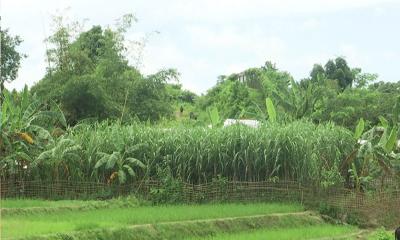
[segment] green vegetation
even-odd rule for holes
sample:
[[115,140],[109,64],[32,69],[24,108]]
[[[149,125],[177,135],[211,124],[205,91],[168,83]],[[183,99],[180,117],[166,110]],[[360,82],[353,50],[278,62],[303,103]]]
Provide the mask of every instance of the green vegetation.
[[[124,208],[97,209],[89,211],[59,211],[51,213],[38,213],[30,215],[5,215],[2,220],[3,237],[19,237],[42,234],[74,231],[92,228],[105,228],[129,226],[131,225],[177,221],[235,217],[239,217],[257,215],[263,215],[275,213],[282,213],[299,212],[304,209],[299,205],[277,204],[270,204],[261,203],[257,204],[226,204],[204,205],[152,206],[147,206]],[[23,228],[18,226],[24,226]]]
[[288,122],[298,119],[306,118],[316,123],[332,122],[353,130],[359,118],[365,118],[368,127],[378,124],[380,115],[391,120],[393,107],[399,94],[398,83],[375,82],[377,78],[376,74],[365,73],[359,68],[350,68],[344,58],[339,57],[334,60],[329,60],[323,68],[319,63],[315,65],[311,72],[309,77],[296,81],[288,72],[280,70],[269,61],[259,68],[252,68],[245,70],[241,73],[228,76],[221,76],[216,85],[208,91],[206,95],[199,97],[196,102],[200,116],[204,116],[203,112],[210,107],[217,107],[223,118],[249,118],[265,120],[267,110],[265,99],[269,97],[276,106],[278,119],[282,122]]
[[44,200],[34,199],[2,199],[1,202],[1,208],[25,208],[46,207],[46,208],[53,207],[62,207],[81,206],[98,202],[96,201],[90,201],[70,200],[48,201]]
[[368,240],[390,240],[394,238],[394,232],[392,231],[388,231],[386,230],[382,227],[372,233],[368,238]]
[[272,229],[262,229],[254,231],[248,232],[243,232],[232,234],[229,233],[225,234],[221,234],[214,236],[206,238],[188,238],[188,240],[206,239],[221,240],[241,240],[239,239],[253,240],[274,239],[285,240],[298,239],[303,240],[320,238],[327,237],[336,237],[356,232],[358,230],[354,227],[350,226],[339,226],[323,224],[322,225],[310,226],[293,227]]
[[4,82],[10,82],[16,79],[19,67],[21,63],[21,59],[25,57],[25,55],[18,52],[16,48],[21,44],[22,40],[19,36],[11,36],[8,29],[0,29],[0,39],[1,47],[0,54],[1,52],[0,63],[1,74],[0,77],[0,106],[3,101],[3,92],[5,91]]
[[[137,20],[132,14],[126,14],[113,26],[94,26],[83,32],[77,22],[68,23],[60,16],[54,18],[55,31],[46,39],[47,68],[44,77],[31,88],[25,87],[21,92],[5,90],[4,83],[15,80],[23,54],[16,50],[22,40],[17,36],[11,36],[7,30],[1,30],[0,125],[0,182],[11,183],[3,190],[22,197],[28,182],[54,182],[68,184],[82,182],[107,185],[108,189],[116,189],[115,196],[125,194],[117,187],[127,184],[157,181],[160,185],[147,190],[153,203],[181,203],[183,198],[180,189],[185,183],[200,184],[214,183],[221,187],[228,181],[269,181],[290,180],[319,189],[328,190],[332,187],[347,188],[357,197],[398,186],[400,173],[400,148],[398,144],[400,124],[400,82],[394,83],[376,82],[378,76],[349,66],[344,57],[328,60],[325,65],[315,64],[307,78],[295,80],[290,73],[277,68],[275,64],[268,61],[262,66],[219,77],[216,85],[200,96],[182,88],[177,70],[168,68],[146,75],[128,60],[129,50],[127,32]],[[301,205],[273,204],[229,204],[162,206],[139,206],[137,200],[70,201],[2,200],[2,229],[4,238],[26,237],[52,239],[134,239],[141,237],[149,239],[181,239],[189,237],[211,237],[217,239],[259,239],[266,235],[272,238],[291,239],[300,235],[303,239],[345,234],[356,231],[355,227],[325,225],[318,216],[304,212]],[[351,219],[353,215],[322,202],[322,197],[314,202],[321,204],[321,211],[338,218]],[[261,126],[254,128],[238,124],[223,128],[223,121],[228,118],[258,120]],[[106,190],[92,195],[75,195],[89,198],[108,198],[115,195]],[[374,238],[386,239],[390,237],[384,229],[375,232]],[[392,221],[397,212],[393,211],[382,221]],[[19,186],[19,192],[12,192],[13,183]],[[385,186],[385,179],[392,179],[392,185]]]
[[60,200],[56,201],[33,199],[6,199],[2,200],[0,205],[2,209],[1,210],[2,217],[19,215],[22,216],[38,214],[52,214],[60,212],[67,212],[88,211],[98,209],[123,208],[129,208],[136,207],[140,204],[138,199],[133,197],[122,197],[102,201],[94,200],[88,200],[84,201],[78,200]]
[[[343,57],[330,60],[324,65],[316,64],[312,67],[309,78],[295,80],[288,72],[280,70],[268,60],[263,66],[246,69],[241,73],[234,73],[228,76],[220,76],[216,85],[204,95],[200,96],[183,89],[179,82],[179,73],[173,69],[164,69],[154,74],[144,75],[134,66],[130,65],[126,57],[131,49],[126,44],[126,33],[137,20],[132,14],[126,14],[113,26],[104,27],[96,25],[84,32],[79,31],[80,22],[68,22],[61,16],[54,18],[55,31],[46,40],[49,48],[46,54],[48,65],[46,75],[29,91],[34,94],[43,102],[56,101],[65,114],[68,124],[73,125],[83,120],[90,121],[109,119],[118,119],[125,123],[133,120],[152,121],[177,120],[184,123],[204,125],[208,123],[207,109],[217,108],[222,118],[249,118],[265,120],[267,111],[265,99],[269,97],[276,106],[278,121],[285,122],[305,118],[317,123],[332,122],[353,130],[359,118],[364,118],[368,127],[379,123],[379,115],[388,119],[392,117],[392,109],[400,92],[399,83],[376,82],[377,74],[364,73],[360,68],[351,68]],[[10,64],[2,67],[2,82],[15,79],[20,59],[24,56],[15,50],[21,41],[19,37],[10,37],[5,30],[2,48],[5,56],[10,56],[9,61],[3,56],[2,64]]]
[[[47,211],[45,207],[41,211],[7,214],[2,221],[2,237],[6,239],[120,239],[239,239],[264,239],[265,237],[277,239],[310,239],[326,237],[345,236],[349,239],[358,236],[360,231],[355,226],[331,225],[327,224],[316,214],[309,212],[303,212],[303,207],[295,204],[258,203],[256,204],[224,204],[202,205],[152,206],[139,206],[135,207],[118,205],[105,209],[73,209],[59,208],[55,211]],[[68,201],[57,202],[20,200],[18,204],[23,207],[32,206],[41,206],[45,203],[52,206],[67,206],[88,204],[82,201]],[[372,235],[383,235],[380,231]]]
[[160,179],[159,168],[168,169],[170,175],[179,180],[188,182],[199,183],[210,181],[218,176],[236,180],[261,181],[273,178],[288,179],[303,181],[331,181],[323,176],[326,171],[331,171],[339,168],[343,159],[350,154],[355,143],[351,132],[345,129],[331,124],[323,125],[315,125],[306,121],[298,121],[288,124],[267,124],[258,129],[254,129],[243,126],[234,126],[226,128],[178,127],[166,129],[162,127],[146,126],[142,124],[122,125],[118,123],[86,124],[79,124],[58,138],[52,138],[50,142],[44,145],[41,153],[35,156],[33,151],[29,151],[31,161],[24,162],[28,171],[24,170],[16,171],[10,164],[2,168],[3,176],[16,176],[26,179],[92,181],[106,182],[148,179]]
[[[164,117],[171,117],[173,113],[172,106],[179,101],[184,102],[192,100],[189,92],[181,90],[177,82],[179,74],[173,69],[165,69],[153,74],[145,76],[139,72],[137,68],[128,64],[127,56],[129,49],[124,45],[126,31],[136,22],[136,18],[130,13],[122,17],[114,27],[108,27],[94,26],[86,32],[80,32],[77,37],[73,37],[76,33],[78,23],[68,23],[61,17],[57,17],[53,20],[56,27],[55,32],[47,40],[50,47],[47,53],[48,67],[47,72],[43,79],[34,86],[31,91],[39,96],[43,101],[52,100],[58,102],[61,106],[69,123],[74,124],[83,119],[102,120],[109,118],[124,121],[128,121],[132,119],[156,121]],[[174,88],[167,87],[168,83],[174,83]]]
[[[327,61],[326,66],[315,65],[308,78],[296,82],[288,72],[279,70],[274,63],[266,62],[263,67],[247,69],[243,73],[220,77],[216,86],[200,97],[182,89],[178,81],[179,73],[172,69],[167,69],[145,76],[134,66],[129,65],[127,58],[126,33],[136,20],[132,14],[123,16],[114,26],[95,26],[84,32],[78,31],[76,22],[68,23],[61,17],[55,17],[55,32],[46,40],[49,46],[47,53],[48,66],[46,75],[31,89],[25,88],[21,93],[3,91],[0,121],[1,138],[0,145],[0,171],[2,179],[29,180],[51,180],[89,181],[121,184],[139,180],[162,180],[161,172],[181,182],[200,183],[210,182],[217,177],[242,181],[258,181],[282,179],[321,183],[325,186],[338,184],[357,185],[358,190],[372,179],[397,174],[399,154],[395,144],[398,137],[397,125],[399,117],[398,91],[395,84],[374,83],[377,75],[364,73],[358,68],[351,68],[342,57]],[[236,126],[227,128],[220,128],[224,119],[229,117],[259,119],[263,126],[259,129]],[[368,144],[357,144],[358,138],[351,138],[359,118],[363,118],[363,130],[356,134]],[[8,48],[13,51],[20,41],[17,36]],[[16,59],[9,72],[15,73],[19,66]],[[213,129],[204,128],[210,122]],[[384,134],[378,131],[381,127],[385,129]]]

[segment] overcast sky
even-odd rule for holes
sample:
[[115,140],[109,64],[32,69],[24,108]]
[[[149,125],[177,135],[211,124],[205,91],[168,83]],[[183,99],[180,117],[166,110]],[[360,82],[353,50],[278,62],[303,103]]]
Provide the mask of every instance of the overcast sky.
[[297,80],[307,77],[314,63],[325,63],[330,57],[345,56],[351,67],[361,67],[365,72],[378,73],[382,81],[400,81],[400,75],[400,13],[400,0],[237,0],[157,0],[1,0],[2,28],[9,28],[11,33],[19,35],[24,41],[19,49],[29,56],[22,63],[18,78],[7,87],[20,89],[26,84],[31,86],[43,77],[45,70],[45,45],[42,40],[51,32],[51,15],[69,7],[68,16],[74,20],[88,19],[86,26],[97,25],[112,25],[116,19],[127,13],[134,13],[139,20],[128,34],[128,38],[134,39],[156,31],[161,33],[151,35],[144,51],[142,71],[148,74],[167,67],[176,68],[181,74],[181,82],[184,87],[197,93],[203,93],[215,84],[219,75],[242,71],[247,68],[262,66],[266,60],[274,61],[279,69],[289,71]]

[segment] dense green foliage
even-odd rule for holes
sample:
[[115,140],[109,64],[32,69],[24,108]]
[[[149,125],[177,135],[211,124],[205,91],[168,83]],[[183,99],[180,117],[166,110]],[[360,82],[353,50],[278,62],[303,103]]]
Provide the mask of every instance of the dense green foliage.
[[22,173],[25,165],[34,161],[35,157],[42,152],[44,147],[56,137],[62,134],[66,126],[66,122],[63,114],[56,103],[52,102],[44,103],[29,94],[28,90],[26,87],[20,95],[11,94],[5,91],[3,103],[1,107],[0,116],[0,171],[3,179],[5,171],[13,175],[17,175]]
[[[325,186],[346,182],[359,189],[373,178],[398,174],[400,154],[396,146],[400,108],[398,98],[400,91],[399,83],[374,82],[378,75],[365,73],[358,68],[351,68],[343,57],[328,61],[324,66],[315,64],[308,78],[296,82],[288,72],[279,70],[272,62],[266,62],[261,68],[250,68],[241,73],[228,76],[220,76],[216,86],[200,97],[182,88],[178,81],[179,73],[173,69],[165,69],[146,76],[129,63],[127,56],[129,49],[125,35],[136,19],[131,15],[126,15],[113,27],[94,26],[86,31],[77,31],[79,24],[64,22],[62,17],[55,17],[55,32],[46,40],[49,47],[47,54],[48,65],[46,74],[30,91],[26,88],[21,92],[3,92],[0,117],[0,172],[3,179],[11,178],[21,180],[62,180],[91,181],[114,183],[152,179],[160,180],[167,175],[179,181],[198,183],[208,182],[217,177],[234,180],[253,181],[284,179],[318,182]],[[11,64],[1,81],[15,79],[21,56],[15,49],[21,39],[5,36],[9,44],[6,52],[12,53]],[[255,129],[242,126],[220,127],[226,118],[247,118],[260,120],[262,127]],[[362,123],[353,134],[361,117]],[[211,123],[212,129],[204,128]],[[367,143],[361,144],[359,138]]]
[[17,51],[17,46],[19,46],[22,41],[19,36],[10,36],[8,29],[0,29],[0,43],[1,47],[0,52],[1,53],[0,60],[0,104],[2,103],[4,95],[4,83],[12,81],[16,79],[17,75],[21,62],[21,60],[25,55]]
[[[117,123],[106,122],[92,125],[82,124],[76,126],[60,137],[52,140],[46,145],[41,154],[35,156],[31,155],[32,161],[26,163],[26,170],[23,170],[23,178],[28,179],[57,180],[75,180],[79,181],[88,180],[105,182],[119,179],[122,183],[129,179],[158,179],[158,168],[170,169],[172,176],[183,181],[198,183],[210,181],[215,177],[220,176],[235,180],[267,180],[275,178],[308,181],[332,181],[326,178],[326,171],[337,171],[343,159],[350,153],[355,142],[350,131],[330,124],[318,126],[304,121],[283,125],[279,124],[270,124],[263,126],[259,129],[254,129],[239,125],[226,128],[206,128],[200,127],[190,128],[184,127],[166,128],[136,124],[124,126]],[[3,166],[3,176],[8,175],[13,176],[12,168],[8,165]],[[338,173],[335,177],[341,177]]]
[[[397,83],[374,82],[377,78],[376,74],[363,73],[361,68],[351,68],[343,57],[328,61],[325,65],[315,64],[311,70],[308,78],[295,81],[289,72],[280,70],[272,63],[267,61],[261,68],[251,68],[240,73],[227,76],[220,76],[217,84],[204,95],[198,97],[189,91],[182,89],[178,81],[179,74],[176,70],[166,69],[145,77],[136,67],[130,65],[127,56],[130,50],[125,35],[136,20],[133,15],[127,14],[113,27],[94,26],[85,32],[78,22],[66,23],[62,17],[56,17],[54,21],[56,26],[52,35],[46,40],[49,47],[47,52],[48,66],[46,75],[30,91],[43,101],[54,100],[64,112],[68,123],[73,125],[82,120],[120,119],[123,123],[134,119],[145,121],[156,121],[164,119],[181,120],[195,119],[202,124],[208,124],[208,109],[217,108],[221,116],[222,121],[227,118],[247,118],[263,120],[268,118],[265,99],[269,97],[276,106],[278,121],[285,122],[306,118],[316,123],[333,121],[337,124],[353,130],[359,118],[365,118],[367,127],[379,124],[379,115],[389,119],[400,90]],[[14,66],[8,75],[10,80],[15,78],[21,56],[14,48],[22,41],[18,38],[7,37],[12,44],[7,48],[12,53]]]
[[325,122],[332,122],[353,130],[359,118],[365,118],[369,127],[379,123],[379,116],[391,118],[392,109],[396,102],[396,98],[400,94],[399,83],[373,82],[378,78],[376,74],[363,73],[359,68],[350,68],[343,57],[329,60],[325,68],[318,64],[313,67],[309,77],[296,82],[289,73],[278,69],[269,62],[259,68],[250,68],[239,74],[233,74],[227,77],[222,76],[215,87],[211,88],[206,95],[200,97],[196,103],[200,113],[211,107],[217,107],[223,118],[253,118],[261,120],[267,118],[266,112],[265,98],[270,98],[275,104],[278,112],[279,121],[288,122],[298,119],[306,118],[316,123]]
[[271,63],[267,62],[264,67],[247,69],[243,74],[233,74],[230,76],[221,76],[216,86],[210,89],[205,96],[199,97],[198,104],[199,110],[203,111],[207,108],[212,107],[217,107],[223,118],[240,118],[244,117],[259,118],[263,118],[265,111],[265,98],[272,95],[276,91],[282,91],[288,87],[288,82],[292,78],[289,73],[278,71]]
[[[22,40],[9,34],[8,30],[0,30],[1,42],[0,111],[0,181],[6,181],[6,192],[16,190],[8,196],[30,196],[29,181],[56,182],[49,191],[83,181],[104,186],[108,189],[89,193],[76,194],[74,190],[52,197],[107,198],[115,193],[124,195],[124,187],[132,188],[130,183],[138,183],[135,194],[139,194],[141,185],[157,182],[146,190],[146,198],[157,204],[182,202],[185,197],[193,201],[206,201],[206,194],[195,190],[205,186],[191,185],[190,191],[196,192],[198,196],[183,194],[182,187],[185,183],[202,184],[224,189],[231,180],[238,187],[237,181],[246,181],[244,189],[254,191],[247,182],[291,180],[304,185],[330,191],[330,187],[343,186],[354,189],[356,200],[361,199],[367,206],[369,193],[358,199],[359,193],[372,190],[398,188],[395,176],[400,178],[400,82],[376,82],[378,75],[362,72],[361,68],[351,68],[342,56],[329,60],[324,64],[314,64],[307,78],[295,80],[289,72],[280,70],[271,62],[227,76],[220,76],[215,86],[200,96],[182,88],[179,71],[172,69],[162,69],[152,74],[144,75],[129,59],[131,41],[125,37],[137,18],[130,14],[119,19],[114,27],[93,26],[87,29],[77,23],[65,23],[63,17],[54,17],[55,30],[46,40],[47,69],[45,76],[30,89],[26,86],[21,92],[5,90],[4,83],[15,80],[24,54],[16,51]],[[306,213],[297,213],[247,217],[249,215],[296,212],[304,210],[298,205],[274,204],[254,204],[250,205],[224,204],[192,206],[137,206],[137,198],[105,201],[74,201],[44,202],[40,200],[3,201],[3,237],[28,237],[43,234],[45,239],[130,239],[146,237],[150,239],[174,239],[178,236],[207,236],[219,233],[227,228],[232,231],[248,230],[257,227],[290,225],[283,233],[273,229],[238,234],[236,238],[259,239],[267,235],[273,238],[290,239],[300,234],[301,238],[322,237],[330,230],[331,236],[351,232],[356,228],[321,225],[322,219]],[[351,223],[362,223],[351,213],[324,201],[320,206],[320,212]],[[259,120],[259,125],[251,127],[240,124],[223,126],[226,118]],[[382,228],[373,238],[388,239],[389,235]],[[302,189],[300,202],[304,203],[304,194],[323,199],[320,194],[310,194]],[[173,223],[149,224],[183,220],[177,232]],[[396,212],[382,214],[393,223]],[[233,235],[221,234],[215,239],[234,239]],[[336,201],[346,203],[349,199],[334,196]],[[235,217],[219,221],[207,218]],[[216,197],[216,201],[233,200]],[[376,214],[374,222],[382,221]],[[385,186],[387,178],[393,181]]]
[[[47,40],[52,48],[47,52],[49,66],[45,77],[32,88],[32,92],[37,94],[43,100],[51,99],[59,103],[64,112],[69,123],[74,124],[81,120],[89,118],[100,120],[108,118],[119,119],[125,121],[132,118],[155,121],[163,117],[171,117],[173,112],[172,106],[173,100],[167,90],[167,82],[177,80],[178,74],[175,70],[171,69],[162,70],[154,74],[144,76],[134,67],[129,65],[126,55],[128,50],[125,44],[125,34],[135,20],[132,15],[125,15],[115,30],[109,27],[94,26],[86,32],[79,32],[76,38],[72,37],[74,30],[72,26],[65,23],[60,18],[56,19],[57,27],[53,35]],[[182,95],[187,94],[182,91]]]

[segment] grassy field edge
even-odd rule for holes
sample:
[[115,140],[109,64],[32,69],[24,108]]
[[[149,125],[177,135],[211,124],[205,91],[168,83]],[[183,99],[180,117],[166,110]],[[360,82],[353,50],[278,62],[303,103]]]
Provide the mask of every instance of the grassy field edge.
[[294,213],[274,214],[254,216],[215,219],[169,222],[154,224],[147,224],[135,225],[128,227],[102,229],[86,230],[60,234],[43,235],[35,237],[18,238],[21,240],[75,240],[86,239],[90,240],[101,239],[136,240],[159,239],[183,239],[189,237],[199,237],[212,236],[219,233],[230,232],[232,233],[237,232],[265,228],[286,228],[298,226],[308,226],[321,224],[325,222],[315,212],[303,212],[299,213]]
[[[19,207],[5,207],[0,208],[2,216],[25,215],[40,214],[61,212],[66,211],[88,211],[96,209],[114,208],[131,207],[135,207],[140,206],[140,201],[135,198],[131,197],[126,197],[122,198],[118,198],[102,201],[97,200],[85,201],[78,201],[78,203],[73,203],[77,200],[71,200],[70,203],[65,203],[65,205],[57,205],[51,206],[51,204],[58,201],[47,201],[50,203],[50,207],[48,206]],[[0,200],[1,202],[6,200]]]

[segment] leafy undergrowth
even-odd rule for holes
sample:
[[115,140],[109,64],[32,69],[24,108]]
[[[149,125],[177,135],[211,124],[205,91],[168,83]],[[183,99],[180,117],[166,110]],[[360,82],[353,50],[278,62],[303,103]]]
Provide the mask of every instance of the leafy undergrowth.
[[[116,208],[100,208],[86,211],[74,210],[51,212],[35,212],[35,214],[11,214],[3,216],[2,223],[2,238],[14,238],[56,233],[66,233],[75,231],[98,230],[113,233],[120,231],[109,230],[140,224],[156,224],[164,222],[194,220],[237,217],[272,214],[275,213],[290,213],[303,211],[303,207],[295,204],[265,203],[256,203],[254,204],[224,204],[202,205],[186,205],[164,206],[143,206]],[[87,237],[79,238],[80,239],[87,239]],[[104,238],[107,239],[115,239],[113,238]]]
[[391,231],[384,230],[386,229],[382,227],[373,232],[368,238],[368,240],[390,240],[395,239],[394,232],[394,231],[389,232]]

